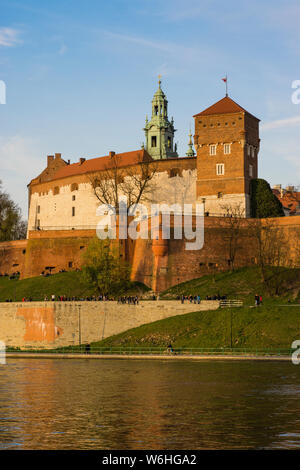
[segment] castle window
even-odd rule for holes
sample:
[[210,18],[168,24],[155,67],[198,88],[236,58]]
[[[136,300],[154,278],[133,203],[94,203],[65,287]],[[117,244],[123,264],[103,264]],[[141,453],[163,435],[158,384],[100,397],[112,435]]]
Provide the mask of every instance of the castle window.
[[224,154],[226,154],[226,155],[231,153],[231,144],[224,144]]
[[55,195],[59,194],[59,188],[57,185],[55,188],[54,186],[53,194]]
[[253,146],[251,149],[251,155],[253,159],[255,155],[255,150]]
[[171,147],[171,139],[169,136],[168,139],[167,143],[169,150]]
[[222,198],[223,197],[223,193],[222,192],[218,192],[217,195],[218,198]]
[[225,173],[224,164],[217,164],[216,167],[216,174],[219,175],[224,175]]
[[73,262],[71,261],[69,261],[68,266],[70,268],[72,268],[73,264]]
[[249,176],[252,177],[253,177],[253,165],[249,165]]
[[78,184],[76,183],[72,183],[71,188],[71,192],[76,191],[74,190],[78,190]]
[[170,178],[175,177],[179,175],[180,175],[180,170],[178,168],[174,168],[169,171],[169,176]]
[[75,201],[76,197],[74,194],[72,197],[72,201]]
[[155,114],[156,115],[158,115],[158,108],[157,104],[154,108]]
[[39,215],[40,211],[40,206],[38,204],[37,208],[37,212]]
[[213,156],[214,155],[216,155],[216,145],[214,144],[212,145],[210,145],[209,148],[209,154]]
[[75,207],[72,207],[72,216],[75,216]]
[[157,140],[156,136],[152,136],[151,139],[151,147],[156,147],[157,145]]

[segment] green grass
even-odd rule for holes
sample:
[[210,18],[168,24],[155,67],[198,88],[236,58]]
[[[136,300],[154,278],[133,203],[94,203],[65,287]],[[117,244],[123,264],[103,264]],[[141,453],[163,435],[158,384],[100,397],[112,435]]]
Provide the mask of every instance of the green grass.
[[224,272],[206,276],[186,282],[170,288],[161,294],[161,298],[170,299],[175,298],[180,295],[200,295],[203,300],[208,295],[210,296],[219,294],[225,295],[229,298],[240,299],[249,304],[254,302],[254,296],[256,293],[263,296],[264,301],[268,303],[277,303],[288,299],[295,300],[297,296],[300,300],[300,268],[268,268],[267,277],[268,275],[268,288],[262,282],[260,272],[257,267],[245,267],[232,272]]
[[[229,309],[219,309],[215,311],[202,311],[173,317],[141,326],[92,344],[91,351],[101,347],[144,347],[167,347],[170,342],[174,348],[223,348],[231,346],[231,313]],[[287,349],[291,347],[291,343],[296,339],[300,339],[300,306],[275,306],[245,307],[232,309],[232,347],[237,348],[261,349],[278,348]]]
[[[231,346],[231,312],[232,314],[232,343],[234,348],[264,348],[290,348],[292,341],[300,338],[300,269],[270,269],[268,275],[271,281],[268,289],[262,284],[258,268],[252,267],[204,277],[180,284],[165,291],[161,297],[169,299],[174,298],[181,294],[190,295],[200,294],[203,300],[208,295],[220,294],[232,298],[243,299],[244,307],[240,308],[206,311],[177,316],[145,325],[92,344],[92,350],[101,347],[159,347],[166,348],[170,342],[176,348],[222,348]],[[89,296],[95,294],[94,289],[86,285],[80,272],[67,272],[45,277],[38,277],[22,280],[10,280],[6,277],[0,278],[0,302],[8,298],[19,301],[25,296],[34,300],[43,300],[46,294],[49,298],[51,294],[81,297]],[[148,289],[143,284],[133,283],[127,294],[140,293]],[[264,304],[257,308],[253,307],[255,293],[263,295]],[[270,295],[270,288],[274,279],[280,295],[274,296]]]
[[[93,287],[87,285],[84,280],[81,272],[67,272],[63,273],[54,274],[48,277],[39,276],[22,280],[11,280],[7,277],[0,277],[0,301],[4,301],[10,299],[13,301],[21,301],[23,297],[29,298],[30,297],[36,301],[44,300],[46,295],[49,299],[52,294],[59,295],[64,295],[68,297],[77,297],[79,298],[94,295],[98,295]],[[132,283],[129,289],[126,293],[127,295],[140,294],[148,289],[147,287],[140,283]]]

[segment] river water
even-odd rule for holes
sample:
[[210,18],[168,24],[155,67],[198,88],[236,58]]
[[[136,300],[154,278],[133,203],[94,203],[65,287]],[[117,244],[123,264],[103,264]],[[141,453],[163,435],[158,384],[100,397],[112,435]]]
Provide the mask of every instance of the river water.
[[288,362],[223,361],[219,362],[205,361],[132,360],[52,359],[9,359],[6,365],[0,365],[0,449],[179,449],[300,448],[300,367]]

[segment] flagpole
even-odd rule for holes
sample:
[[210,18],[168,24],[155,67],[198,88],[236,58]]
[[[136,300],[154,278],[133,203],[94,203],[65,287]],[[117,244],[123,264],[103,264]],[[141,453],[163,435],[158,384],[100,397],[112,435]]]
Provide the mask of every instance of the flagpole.
[[228,78],[226,73],[226,97],[228,97]]

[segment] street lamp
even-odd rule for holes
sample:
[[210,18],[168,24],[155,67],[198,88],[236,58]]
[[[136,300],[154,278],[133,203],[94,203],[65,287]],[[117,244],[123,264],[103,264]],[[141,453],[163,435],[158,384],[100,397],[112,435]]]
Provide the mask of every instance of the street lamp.
[[78,321],[79,337],[79,346],[81,346],[81,306],[79,303],[78,308]]
[[232,350],[232,318],[233,320],[232,315],[232,309],[230,309],[230,346]]

